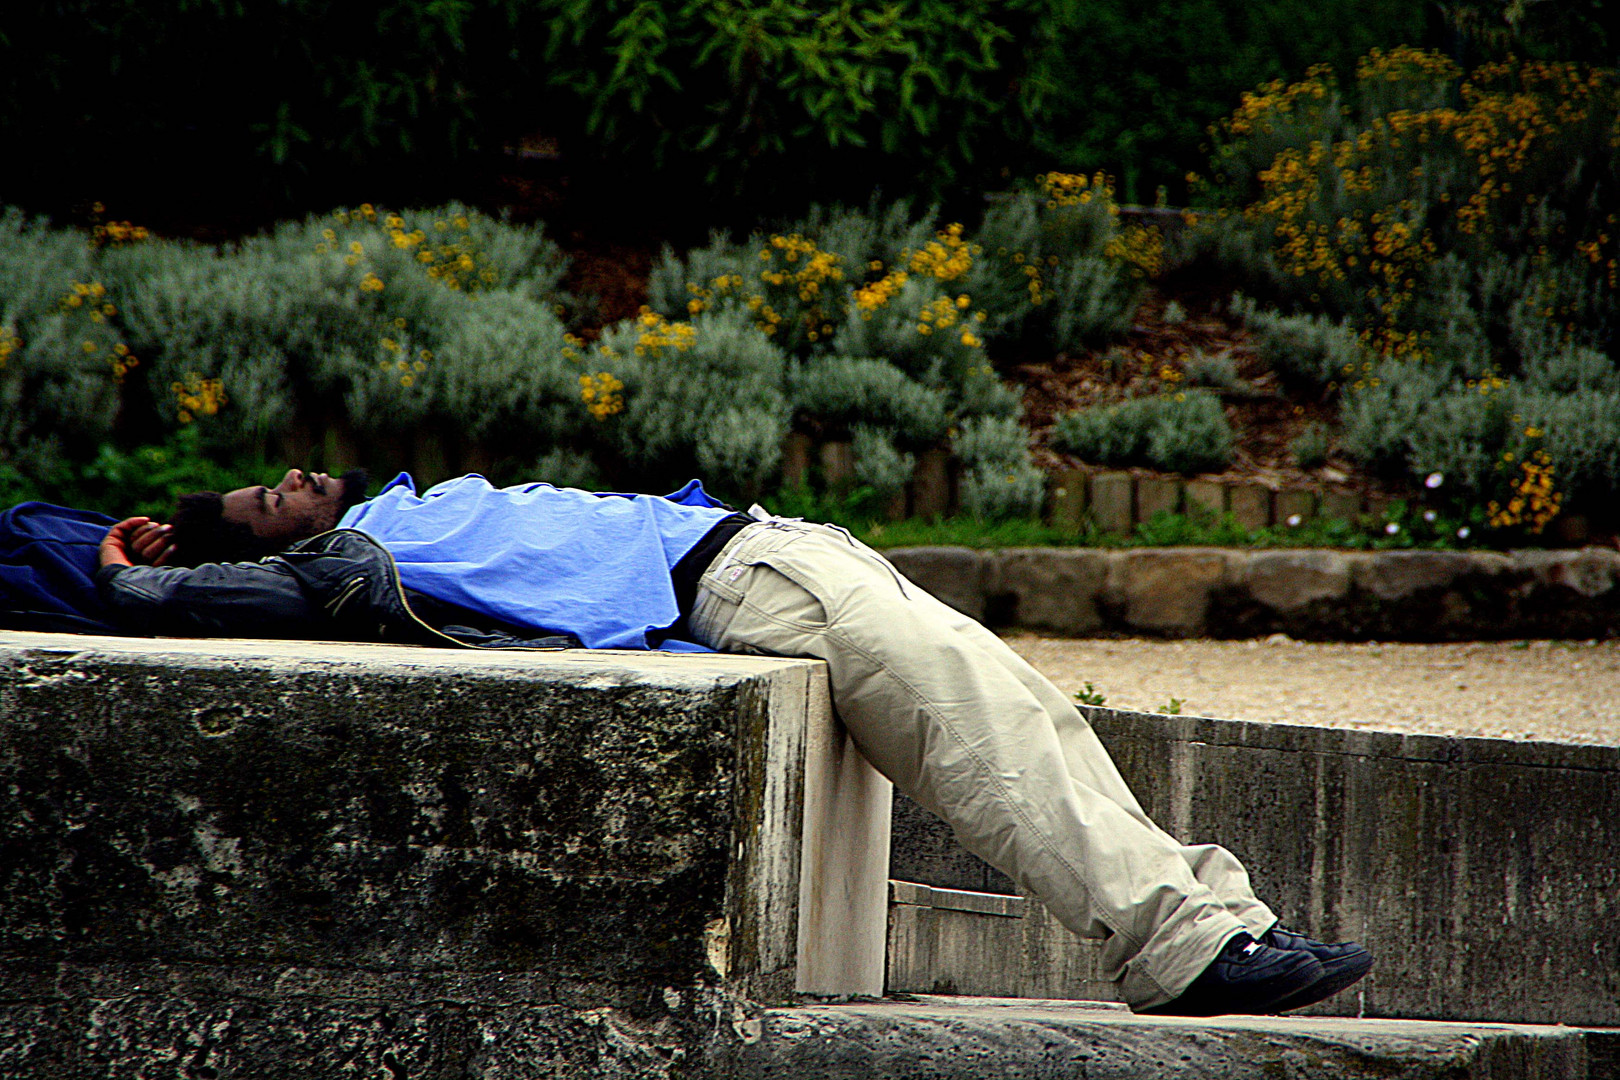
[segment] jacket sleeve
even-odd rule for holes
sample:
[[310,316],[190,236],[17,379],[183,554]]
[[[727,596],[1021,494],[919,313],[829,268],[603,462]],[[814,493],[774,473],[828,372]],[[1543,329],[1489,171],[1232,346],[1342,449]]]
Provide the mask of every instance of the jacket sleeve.
[[105,566],[96,573],[97,588],[114,622],[131,634],[174,636],[309,637],[316,615],[299,582],[281,562],[205,564],[195,568],[138,566]]

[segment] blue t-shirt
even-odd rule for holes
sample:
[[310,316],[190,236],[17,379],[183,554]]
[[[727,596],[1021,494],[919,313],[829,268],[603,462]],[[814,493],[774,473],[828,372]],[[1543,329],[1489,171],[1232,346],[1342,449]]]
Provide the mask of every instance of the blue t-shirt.
[[365,532],[381,542],[396,559],[404,586],[530,630],[573,633],[591,648],[649,648],[648,633],[669,628],[680,617],[670,571],[729,511],[709,496],[696,479],[669,496],[598,494],[539,483],[496,489],[481,476],[471,475],[442,483],[418,497],[411,476],[402,472],[374,498],[349,509],[339,525]]

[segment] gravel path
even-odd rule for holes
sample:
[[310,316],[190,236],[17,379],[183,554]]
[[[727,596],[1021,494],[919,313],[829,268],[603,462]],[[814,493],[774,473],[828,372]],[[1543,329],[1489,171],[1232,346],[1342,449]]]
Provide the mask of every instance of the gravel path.
[[1620,642],[1526,642],[1446,644],[1320,644],[1296,642],[1281,636],[1255,641],[1177,641],[1046,638],[1022,632],[1006,636],[1011,646],[1067,692],[1079,692],[1089,680],[1110,706],[1171,712],[1172,698],[1179,699],[1181,714],[1449,735],[1467,735],[1620,745]]

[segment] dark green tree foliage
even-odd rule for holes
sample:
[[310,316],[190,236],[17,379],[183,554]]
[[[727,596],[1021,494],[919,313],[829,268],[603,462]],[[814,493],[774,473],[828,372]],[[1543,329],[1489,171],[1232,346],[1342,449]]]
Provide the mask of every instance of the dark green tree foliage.
[[320,199],[334,179],[359,168],[373,178],[407,162],[415,169],[437,172],[477,146],[490,121],[488,93],[511,75],[505,39],[519,4],[505,0],[388,0],[364,5],[307,0],[244,4],[235,0],[59,0],[44,4],[9,4],[0,16],[0,135],[23,170],[7,169],[10,197],[47,195],[63,189],[86,199],[170,191],[173,204],[200,203],[201,215],[216,215],[235,202],[265,198]]
[[1243,89],[1325,59],[1346,65],[1368,47],[1421,38],[1421,8],[1409,0],[1281,0],[1263,5],[1225,5],[1206,0],[841,0],[694,0],[670,5],[628,0],[383,0],[370,4],[301,0],[246,4],[231,0],[59,0],[0,9],[0,136],[23,169],[7,169],[0,197],[58,210],[78,200],[156,208],[180,219],[256,225],[280,214],[369,199],[413,204],[441,198],[525,134],[556,138],[574,191],[665,210],[701,199],[739,214],[790,213],[813,198],[863,200],[875,185],[894,195],[950,196],[1051,167],[1120,172],[1130,202],[1197,165],[1203,130]]
[[[823,4],[790,0],[713,0],[663,5],[631,0],[556,0],[544,6],[549,26],[546,76],[554,98],[575,102],[592,145],[633,169],[700,170],[705,181],[727,191],[749,182],[863,197],[875,183],[935,194],[1003,147],[1009,133],[1023,128],[1034,97],[1018,83],[1027,55],[1039,53],[1053,0],[901,0]],[[864,173],[853,186],[845,181],[852,165]]]
[[1544,60],[1574,60],[1607,67],[1620,67],[1620,39],[1613,33],[1616,14],[1614,3],[1603,0],[1449,0],[1438,6],[1445,23],[1471,63],[1479,59],[1502,57],[1511,54]]

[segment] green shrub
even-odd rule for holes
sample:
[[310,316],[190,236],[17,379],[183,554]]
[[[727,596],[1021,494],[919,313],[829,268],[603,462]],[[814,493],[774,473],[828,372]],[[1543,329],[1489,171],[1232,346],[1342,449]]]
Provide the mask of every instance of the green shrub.
[[266,436],[298,422],[319,430],[339,421],[363,435],[409,434],[425,423],[440,423],[481,436],[539,426],[546,435],[557,421],[541,422],[576,373],[563,371],[558,282],[567,263],[538,228],[510,226],[455,204],[399,216],[367,207],[284,224],[270,234],[222,251],[172,242],[151,242],[106,254],[108,273],[130,297],[124,319],[137,352],[151,356],[147,378],[161,417],[169,424],[197,421],[180,419],[188,387],[216,379],[225,402],[205,419],[211,438],[241,447],[261,444]]
[[[1204,245],[1244,259],[1264,251],[1265,263],[1233,268],[1247,281],[1265,277],[1273,300],[1350,324],[1374,352],[1395,357],[1440,359],[1476,376],[1491,368],[1512,372],[1521,354],[1558,345],[1567,335],[1587,346],[1610,340],[1620,312],[1609,263],[1614,256],[1613,189],[1620,176],[1620,88],[1607,75],[1567,64],[1515,62],[1486,64],[1467,74],[1438,54],[1398,49],[1366,56],[1346,89],[1325,69],[1291,85],[1273,84],[1252,95],[1218,128],[1208,195],[1222,202],[1217,239]],[[1248,251],[1224,237],[1248,231]]]
[[[72,200],[168,194],[174,208],[240,214],[242,201],[297,198],[359,168],[416,184],[433,177],[491,136],[510,113],[500,105],[523,85],[522,67],[514,62],[513,19],[533,4],[491,0],[447,4],[413,0],[389,0],[361,6],[290,0],[267,7],[206,0],[69,0],[39,8],[27,20],[8,20],[0,47],[0,135],[31,169],[11,178],[11,193],[33,180],[39,194]],[[532,56],[540,51],[532,44],[517,49]]]
[[[1406,362],[1383,361],[1376,370],[1375,383],[1346,395],[1341,412],[1344,448],[1353,456],[1390,477],[1417,485],[1436,475],[1444,479],[1440,497],[1459,512],[1477,511],[1504,527],[1526,526],[1536,532],[1561,510],[1607,511],[1620,480],[1620,389],[1611,382],[1557,389],[1494,377],[1458,384],[1438,370]],[[1557,505],[1535,522],[1529,505],[1512,515],[1498,513],[1544,480]]]
[[1301,469],[1308,470],[1319,468],[1327,462],[1331,448],[1331,435],[1324,425],[1314,423],[1289,443],[1290,454]]
[[574,449],[554,448],[543,453],[530,465],[521,471],[523,477],[549,483],[557,487],[572,487],[590,491],[598,491],[603,489],[603,477],[593,458]]
[[[1443,56],[1401,49],[1367,56],[1347,89],[1325,72],[1251,96],[1218,130],[1213,164],[1220,181],[1209,189],[1228,203],[1203,250],[1267,257],[1238,271],[1251,280],[1270,274],[1269,295],[1295,313],[1245,311],[1261,352],[1296,391],[1341,388],[1342,447],[1368,468],[1407,482],[1443,477],[1445,500],[1494,527],[1539,531],[1557,514],[1575,508],[1604,513],[1615,484],[1613,398],[1620,388],[1613,343],[1620,310],[1614,275],[1614,190],[1620,179],[1620,90],[1610,75],[1569,64],[1512,61],[1484,64],[1466,76]],[[1227,241],[1248,231],[1250,248]]]
[[1426,407],[1453,384],[1447,373],[1437,368],[1394,361],[1381,361],[1364,380],[1362,388],[1346,394],[1340,406],[1341,444],[1347,453],[1377,474],[1394,479],[1409,479],[1409,435],[1420,422]]
[[[917,215],[902,201],[885,206],[874,203],[866,212],[817,208],[805,219],[737,243],[722,235],[681,257],[666,249],[650,276],[649,305],[656,320],[716,317],[740,328],[749,327],[794,357],[782,388],[800,427],[837,436],[862,432],[856,468],[865,487],[891,494],[913,451],[940,443],[951,424],[975,417],[1015,417],[1020,409],[1019,393],[999,379],[986,354],[987,341],[1009,316],[975,300],[975,292],[994,301],[999,271],[959,224],[939,228],[933,212]],[[1014,301],[1029,309],[1028,294]]]
[[[466,438],[488,444],[498,452],[512,453],[534,445],[580,445],[591,422],[581,402],[582,361],[571,357],[565,331],[552,306],[517,292],[494,292],[468,304],[435,341],[434,357],[425,365],[429,392],[435,394],[440,413]],[[392,383],[398,376],[378,368]]]
[[1149,235],[1138,229],[1123,234],[1117,223],[1113,189],[1105,177],[1051,173],[1040,177],[1040,191],[1021,190],[994,203],[975,239],[984,254],[980,279],[963,284],[990,314],[989,330],[1040,348],[1068,351],[1100,342],[1128,330],[1141,295],[1142,264],[1132,265],[1132,256],[1142,254],[1140,241]]
[[1186,395],[1185,401],[1171,397],[1176,406],[1166,408],[1165,413],[1149,430],[1146,451],[1147,460],[1158,469],[1179,473],[1190,474],[1224,469],[1232,461],[1233,433],[1218,398],[1194,392]]
[[[388,0],[368,6],[294,0],[268,7],[211,0],[64,0],[12,22],[0,42],[0,136],[37,175],[38,192],[114,200],[151,182],[128,162],[169,161],[194,175],[194,183],[173,185],[174,206],[206,198],[218,214],[240,213],[242,197],[276,199],[282,209],[361,175],[412,187],[392,197],[418,199],[461,171],[471,153],[488,154],[536,129],[559,140],[569,168],[587,183],[616,180],[642,200],[708,180],[721,197],[738,190],[760,203],[842,188],[859,198],[877,182],[893,192],[935,193],[997,183],[1002,170],[1113,168],[1126,177],[1129,201],[1142,201],[1195,166],[1205,127],[1250,86],[1327,59],[1344,70],[1369,46],[1421,40],[1423,12],[1407,2],[1222,5],[1195,0],[1145,7],[1112,0],[1017,0],[1001,4],[916,0],[819,6],[750,0],[681,5],[607,0]],[[651,171],[661,179],[650,194],[641,179]]]
[[1525,395],[1519,404],[1526,428],[1542,432],[1541,447],[1548,456],[1557,490],[1565,494],[1573,508],[1601,514],[1613,514],[1615,492],[1620,490],[1620,390],[1611,383],[1607,387],[1564,392],[1539,392]]
[[923,446],[937,442],[946,434],[949,397],[942,389],[921,384],[893,365],[882,360],[836,356],[817,356],[790,366],[787,382],[789,400],[796,412],[835,428],[852,428],[861,422],[886,429],[912,445]]
[[1465,41],[1469,48],[1490,56],[1519,55],[1548,60],[1582,60],[1598,65],[1614,66],[1615,58],[1612,11],[1606,17],[1602,0],[1572,0],[1556,4],[1502,4],[1492,0],[1457,0],[1442,9],[1449,27]]
[[1130,329],[1140,290],[1123,281],[1118,265],[1101,258],[1084,258],[1061,263],[1050,275],[1046,301],[1050,312],[1050,344],[1060,352],[1076,351],[1089,344],[1115,337]]
[[757,495],[780,463],[781,447],[792,417],[784,388],[788,360],[782,350],[756,329],[745,312],[703,312],[688,322],[671,322],[653,312],[609,327],[583,361],[587,377],[607,375],[621,385],[622,404],[600,412],[598,437],[627,461],[662,479],[677,480],[696,474],[710,478],[723,490]]
[[1613,359],[1601,351],[1584,346],[1571,344],[1560,348],[1546,350],[1525,359],[1521,374],[1526,387],[1535,392],[1553,395],[1620,390],[1620,371]]
[[82,233],[51,229],[45,221],[28,219],[17,210],[0,209],[0,457],[7,454],[33,471],[50,471],[85,453],[110,434],[118,411],[121,384],[137,363],[118,330],[116,319],[124,299],[100,279],[91,247]]
[[1196,390],[1183,393],[1135,398],[1111,405],[1078,410],[1057,417],[1050,436],[1053,447],[1093,463],[1112,466],[1148,465],[1163,470],[1190,474],[1222,470],[1231,460],[1234,435],[1217,396]]
[[1028,443],[1028,432],[1012,417],[978,417],[964,421],[954,441],[956,453],[964,468],[959,490],[963,511],[976,519],[991,521],[1039,515],[1044,498],[1045,474],[1032,463]]
[[1196,348],[1184,361],[1184,371],[1189,386],[1206,388],[1219,391],[1240,392],[1248,390],[1248,384],[1239,377],[1236,360],[1226,350],[1212,355]]
[[[299,413],[299,392],[292,378],[298,366],[292,355],[324,349],[326,327],[342,325],[343,312],[326,303],[314,306],[310,288],[302,288],[272,261],[255,252],[229,255],[198,246],[168,241],[152,241],[108,257],[108,270],[128,297],[123,320],[134,351],[146,360],[144,375],[158,423],[167,431],[181,425],[181,413],[206,427],[215,444],[245,448],[290,425]],[[202,409],[184,409],[175,390],[200,386],[206,380],[220,391]]]
[[877,497],[888,498],[902,491],[913,475],[916,455],[899,449],[888,431],[857,423],[852,430],[855,478],[858,484],[870,488]]
[[1366,348],[1356,330],[1346,322],[1336,322],[1320,314],[1285,315],[1278,312],[1257,310],[1251,302],[1233,305],[1244,317],[1246,325],[1252,330],[1258,355],[1278,376],[1283,385],[1294,393],[1320,395],[1331,386],[1351,385],[1370,376],[1376,356]]

